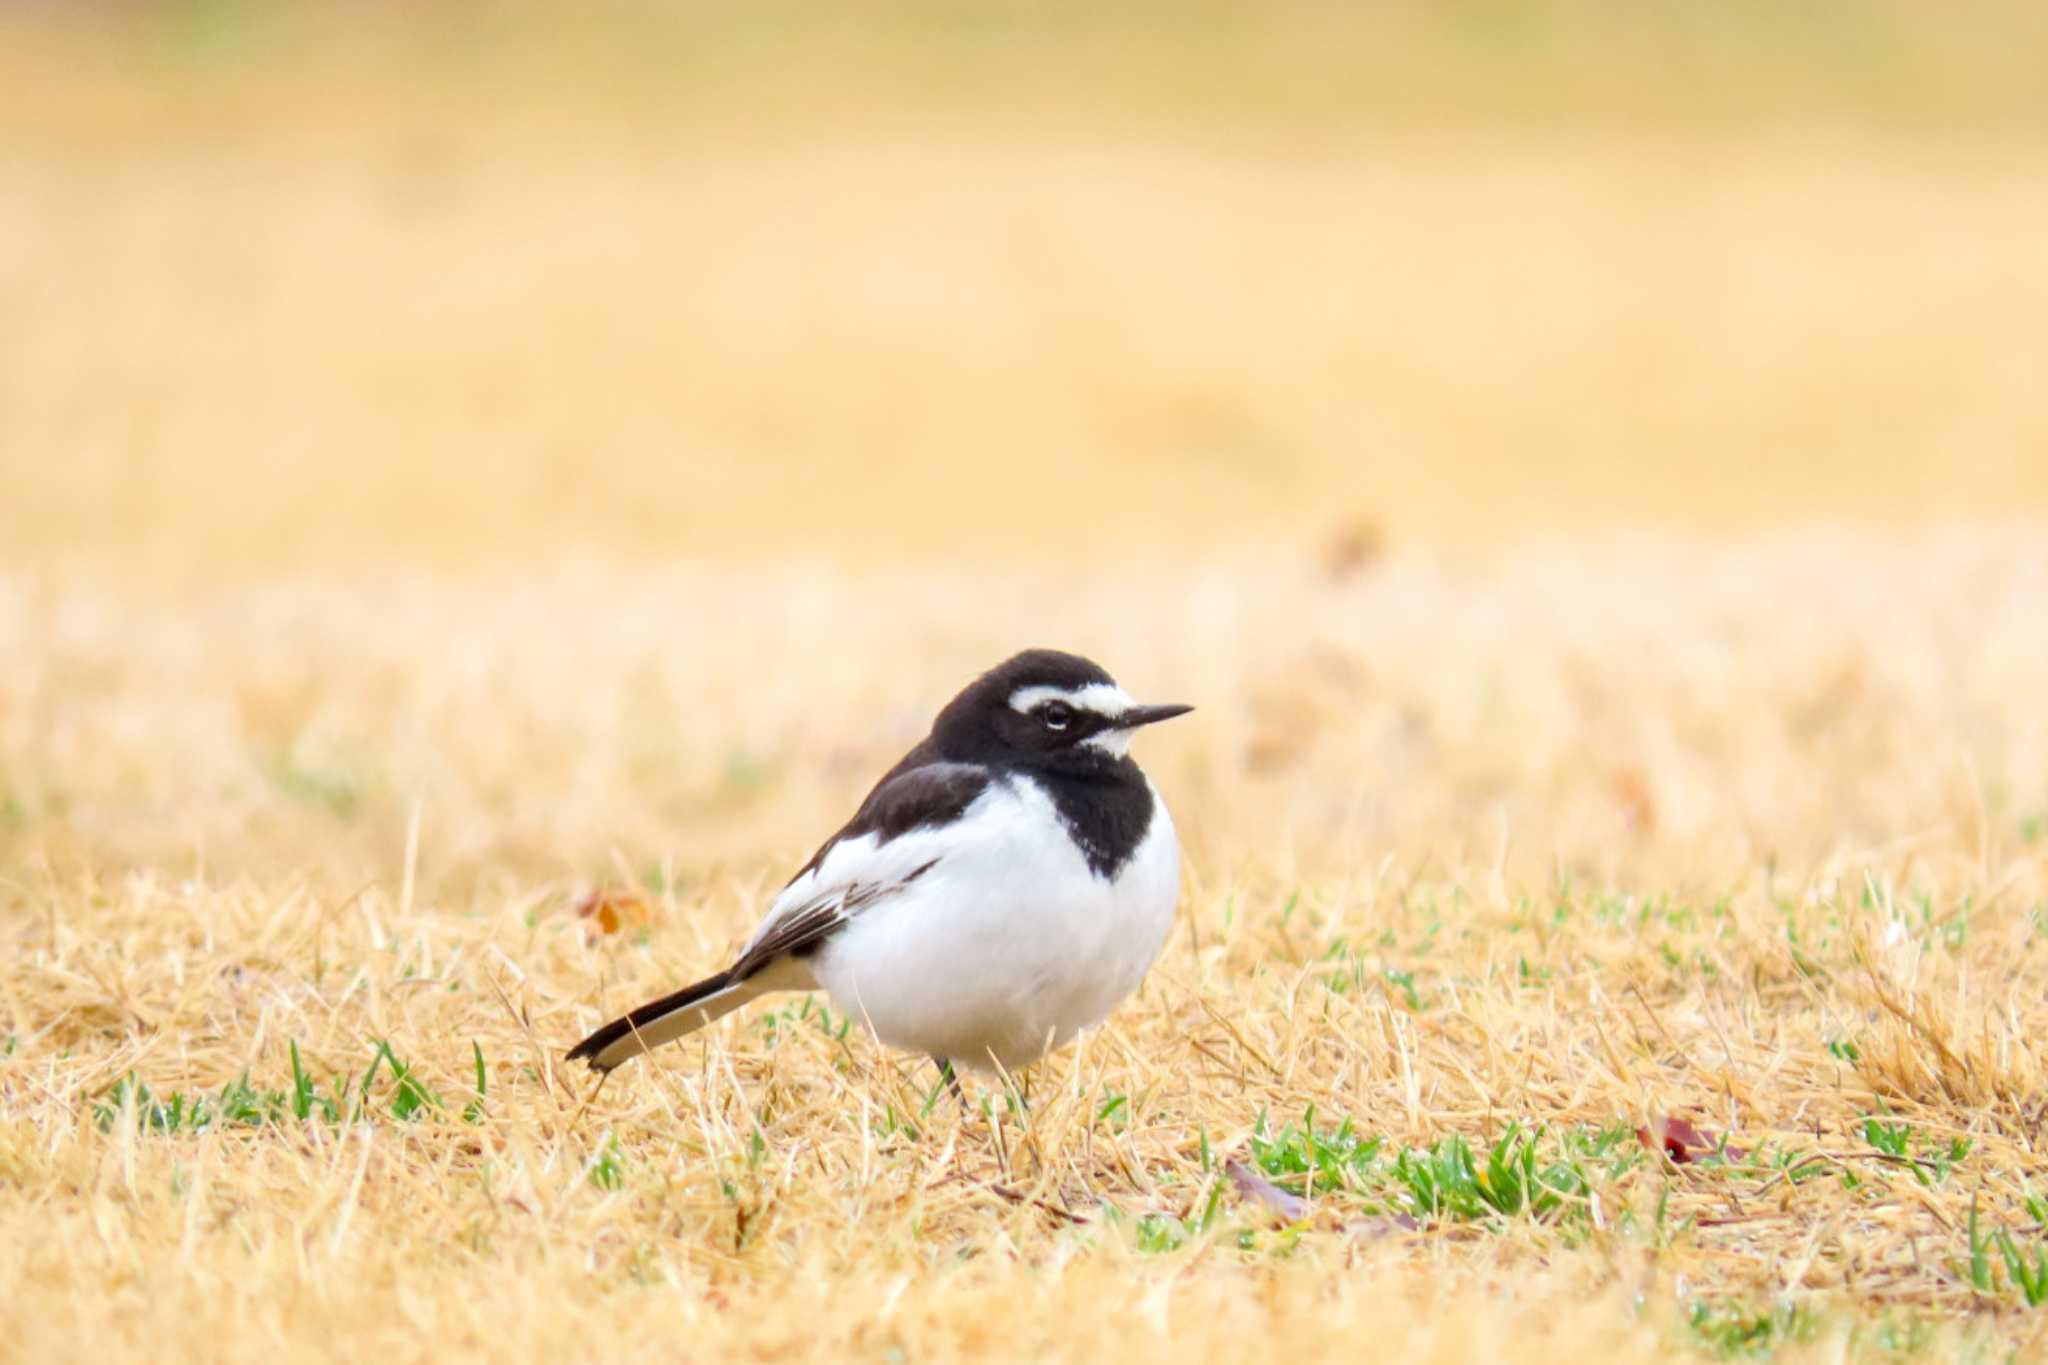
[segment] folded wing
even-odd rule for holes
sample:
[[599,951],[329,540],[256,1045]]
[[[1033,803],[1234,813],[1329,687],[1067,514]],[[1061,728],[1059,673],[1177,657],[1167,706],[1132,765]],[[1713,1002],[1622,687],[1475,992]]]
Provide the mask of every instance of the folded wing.
[[798,964],[819,950],[848,921],[918,881],[946,858],[943,838],[904,839],[910,833],[939,830],[960,818],[991,784],[989,771],[971,765],[933,762],[895,768],[869,795],[851,821],[828,841],[784,888],[730,969],[641,1007],[595,1031],[567,1054],[602,1072],[667,1041],[684,1036],[767,991],[809,986],[809,973]]
[[899,841],[906,835],[955,823],[987,788],[992,778],[986,769],[964,764],[932,762],[893,771],[870,793],[851,821],[822,846],[780,893],[732,970],[740,977],[750,976],[783,955],[807,957],[842,924],[869,906],[916,881],[944,858],[944,847],[932,840]]

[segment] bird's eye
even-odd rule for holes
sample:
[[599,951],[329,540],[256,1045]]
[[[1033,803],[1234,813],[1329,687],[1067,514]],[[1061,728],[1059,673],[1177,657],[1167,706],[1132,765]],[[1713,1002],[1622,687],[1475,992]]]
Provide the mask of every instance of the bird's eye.
[[1053,701],[1040,708],[1039,714],[1043,723],[1049,730],[1065,730],[1074,720],[1074,708],[1063,702]]

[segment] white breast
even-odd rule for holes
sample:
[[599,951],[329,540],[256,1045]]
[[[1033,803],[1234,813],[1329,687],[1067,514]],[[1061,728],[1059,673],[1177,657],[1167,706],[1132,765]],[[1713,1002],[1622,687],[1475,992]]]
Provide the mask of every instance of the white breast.
[[938,857],[934,866],[901,893],[865,911],[833,936],[812,963],[812,971],[840,1009],[864,1022],[883,1042],[986,1069],[992,1056],[1007,1066],[1023,1065],[1101,1020],[1139,984],[1165,942],[1179,893],[1179,848],[1171,819],[1155,789],[1152,821],[1143,840],[1113,880],[1097,876],[1071,841],[1051,800],[1034,782],[1015,778],[995,783],[951,826],[902,836],[916,858]]

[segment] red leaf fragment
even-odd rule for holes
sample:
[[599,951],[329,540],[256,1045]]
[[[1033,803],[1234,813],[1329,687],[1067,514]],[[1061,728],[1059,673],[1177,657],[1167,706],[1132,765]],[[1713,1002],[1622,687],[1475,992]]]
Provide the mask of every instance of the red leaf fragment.
[[1703,1131],[1682,1115],[1653,1115],[1648,1127],[1639,1126],[1634,1130],[1639,1141],[1647,1150],[1660,1150],[1675,1164],[1689,1164],[1709,1155],[1720,1154],[1731,1160],[1737,1160],[1745,1155],[1745,1149],[1731,1145],[1722,1148],[1719,1139]]

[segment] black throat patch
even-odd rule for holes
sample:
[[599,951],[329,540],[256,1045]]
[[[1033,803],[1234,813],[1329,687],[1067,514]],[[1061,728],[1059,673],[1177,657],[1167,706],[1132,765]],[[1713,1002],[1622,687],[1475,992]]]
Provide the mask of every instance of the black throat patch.
[[1126,866],[1150,830],[1154,814],[1155,797],[1136,764],[1127,757],[1097,765],[1083,772],[1030,768],[1023,771],[1049,795],[1067,831],[1095,875],[1113,881]]

